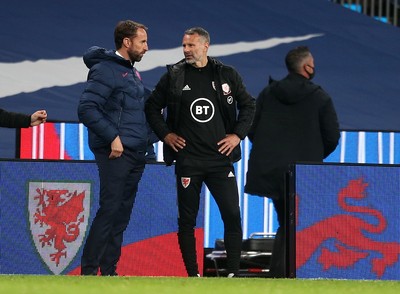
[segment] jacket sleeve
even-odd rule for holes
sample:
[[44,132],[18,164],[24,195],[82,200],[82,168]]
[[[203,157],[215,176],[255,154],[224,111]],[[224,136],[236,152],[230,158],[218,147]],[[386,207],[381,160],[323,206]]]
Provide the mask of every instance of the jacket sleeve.
[[111,143],[118,135],[118,130],[114,124],[110,120],[106,118],[104,111],[104,107],[112,93],[114,88],[114,83],[113,70],[108,66],[101,63],[98,63],[91,68],[88,75],[88,79],[86,87],[80,99],[78,107],[78,114],[79,120],[99,137],[105,141]]
[[148,123],[152,129],[156,134],[162,141],[168,133],[172,133],[165,121],[163,113],[164,109],[167,105],[168,85],[168,73],[163,75],[148,99],[145,104],[145,110],[146,118]]
[[247,135],[253,122],[254,117],[256,109],[256,104],[255,100],[247,91],[239,74],[234,70],[235,79],[236,87],[236,95],[237,107],[239,111],[236,123],[234,127],[234,133],[236,134],[243,140]]
[[248,136],[249,139],[252,143],[254,139],[254,138],[260,118],[261,114],[261,111],[263,107],[264,98],[266,90],[265,88],[259,95],[256,101],[256,109],[254,118],[253,123],[249,131]]
[[[153,130],[150,126],[146,118],[146,123],[148,134],[148,144],[153,144],[159,141],[159,139],[157,135],[155,134]],[[151,93],[151,90],[145,87],[145,97],[146,101],[147,101]]]
[[336,148],[339,142],[340,134],[338,120],[336,112],[331,98],[325,93],[326,97],[326,101],[322,107],[320,113],[320,120],[321,134],[323,142],[324,148],[324,158],[328,157]]
[[0,109],[0,127],[15,128],[26,128],[30,126],[31,120],[31,116],[20,113],[10,112]]

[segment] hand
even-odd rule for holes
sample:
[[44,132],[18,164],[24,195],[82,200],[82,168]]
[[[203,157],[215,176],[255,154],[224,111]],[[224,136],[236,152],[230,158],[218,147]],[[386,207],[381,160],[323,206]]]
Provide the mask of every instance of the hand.
[[124,150],[122,143],[119,136],[118,136],[112,141],[111,146],[111,152],[109,156],[109,159],[115,159],[121,157]]
[[240,142],[241,141],[239,137],[235,134],[227,134],[225,138],[218,142],[217,144],[219,147],[218,151],[222,154],[224,154],[227,156],[229,156],[233,150]]
[[31,126],[36,126],[41,124],[45,122],[47,118],[47,112],[44,110],[41,110],[37,111],[31,115]]
[[166,135],[163,141],[168,145],[176,152],[180,151],[177,149],[182,149],[186,146],[185,141],[185,139],[181,137],[174,133],[170,133]]

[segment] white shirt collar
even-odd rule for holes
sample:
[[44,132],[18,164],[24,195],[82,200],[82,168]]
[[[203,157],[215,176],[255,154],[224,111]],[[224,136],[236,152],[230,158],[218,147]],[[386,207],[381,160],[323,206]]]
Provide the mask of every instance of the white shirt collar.
[[125,58],[117,51],[115,51],[115,54],[123,58]]
[[[123,58],[124,60],[125,58],[117,51],[115,51],[115,54]],[[133,65],[131,61],[132,68],[133,67],[135,66]]]

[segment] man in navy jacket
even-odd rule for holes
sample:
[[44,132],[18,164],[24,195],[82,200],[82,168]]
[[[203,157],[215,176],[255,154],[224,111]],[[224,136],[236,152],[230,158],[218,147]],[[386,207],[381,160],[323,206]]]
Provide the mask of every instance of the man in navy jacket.
[[95,157],[99,172],[100,182],[100,206],[91,226],[82,255],[81,264],[81,275],[97,275],[99,268],[101,275],[117,275],[116,269],[121,253],[123,234],[129,222],[138,187],[145,165],[145,155],[148,143],[148,127],[144,113],[145,89],[139,74],[134,67],[134,63],[140,61],[148,49],[147,40],[147,28],[142,24],[129,20],[118,22],[114,32],[116,51],[92,46],[84,56],[84,62],[90,70],[88,76],[86,87],[81,97],[78,109],[78,115],[81,122],[88,128],[89,136],[89,145]]

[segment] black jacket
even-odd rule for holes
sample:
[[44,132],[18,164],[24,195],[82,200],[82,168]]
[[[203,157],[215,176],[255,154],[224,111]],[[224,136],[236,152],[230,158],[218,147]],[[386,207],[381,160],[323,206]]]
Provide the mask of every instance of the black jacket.
[[248,136],[252,142],[252,147],[249,160],[245,192],[255,195],[266,196],[273,198],[282,197],[284,181],[284,175],[290,164],[299,161],[320,162],[336,149],[340,136],[337,116],[331,98],[320,86],[316,85],[299,74],[290,74],[281,81],[271,81],[269,86],[262,91],[257,100],[257,109],[255,119],[251,130]]
[[[221,112],[225,125],[225,130],[227,134],[234,133],[238,135],[241,139],[245,138],[251,126],[254,117],[255,109],[255,99],[247,92],[240,76],[232,67],[223,64],[215,59],[208,57],[209,61],[212,65],[215,72],[215,86],[219,99]],[[179,123],[180,104],[181,100],[185,77],[185,59],[175,64],[167,66],[167,72],[163,75],[146,103],[145,110],[148,122],[159,138],[163,140],[167,134],[177,130]],[[164,160],[167,165],[171,165],[175,158],[175,152],[166,144],[164,144]],[[233,151],[230,156],[232,162],[240,160],[241,156],[240,144]],[[226,83],[230,86],[231,94],[223,93],[222,85]],[[162,111],[167,106],[167,115],[165,121]],[[231,95],[233,99],[227,99]],[[239,108],[239,113],[236,112]]]
[[32,116],[19,113],[11,112],[5,111],[7,110],[0,109],[0,127],[15,128],[25,128],[30,127],[31,121],[31,117]]

